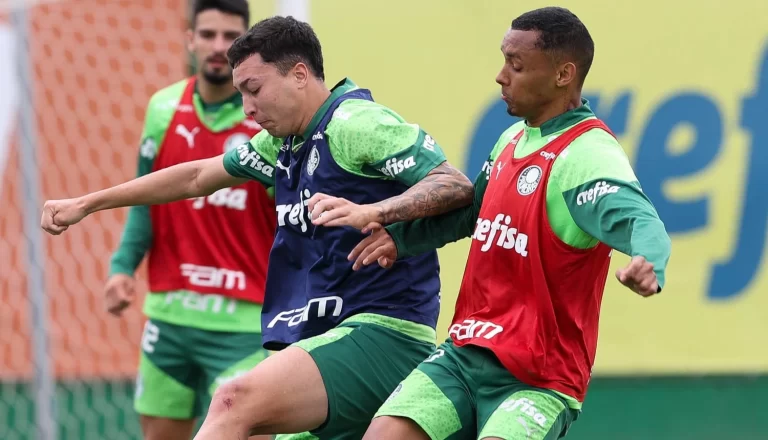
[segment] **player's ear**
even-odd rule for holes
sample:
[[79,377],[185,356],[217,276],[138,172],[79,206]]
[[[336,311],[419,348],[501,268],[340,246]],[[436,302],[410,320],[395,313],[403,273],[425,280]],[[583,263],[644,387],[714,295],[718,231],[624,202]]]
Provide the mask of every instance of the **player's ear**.
[[556,84],[560,87],[566,87],[576,80],[576,74],[577,70],[575,64],[572,62],[567,62],[561,65],[560,65],[557,71]]
[[303,88],[307,83],[309,79],[309,75],[310,73],[308,68],[305,63],[300,62],[295,65],[290,73],[300,88]]

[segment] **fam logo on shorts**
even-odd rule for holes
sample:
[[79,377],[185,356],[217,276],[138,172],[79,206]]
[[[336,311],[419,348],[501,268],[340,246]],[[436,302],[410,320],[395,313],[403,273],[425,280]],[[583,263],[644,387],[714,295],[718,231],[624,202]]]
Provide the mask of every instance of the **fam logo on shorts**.
[[517,182],[517,189],[519,193],[524,196],[532,194],[538,186],[542,176],[542,170],[539,166],[533,165],[524,169],[520,175]]
[[224,153],[226,153],[233,149],[237,148],[237,147],[250,141],[251,137],[246,134],[242,133],[234,133],[226,139],[224,143],[223,148]]
[[[306,305],[300,308],[280,312],[271,320],[267,327],[271,329],[280,322],[285,322],[288,327],[294,327],[311,319],[318,319],[326,317],[340,317],[343,307],[343,299],[338,296],[327,296],[323,297],[310,299]],[[330,311],[330,316],[327,315]]]

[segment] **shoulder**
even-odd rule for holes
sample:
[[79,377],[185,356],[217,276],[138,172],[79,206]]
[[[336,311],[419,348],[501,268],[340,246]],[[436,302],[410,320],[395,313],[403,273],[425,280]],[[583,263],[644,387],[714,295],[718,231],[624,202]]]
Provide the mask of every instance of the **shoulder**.
[[188,79],[184,79],[157,91],[151,96],[145,113],[140,150],[141,156],[150,159],[154,158],[164,139],[169,126],[170,125],[188,81]]
[[558,182],[562,190],[566,190],[596,179],[613,179],[628,182],[633,182],[637,180],[627,155],[620,143],[613,135],[599,128],[596,128],[588,131],[575,139],[558,157],[553,165],[552,173],[558,176]]
[[262,130],[252,137],[248,144],[255,150],[271,158],[276,158],[278,152],[283,144],[283,139],[272,136],[266,130]]
[[179,102],[188,83],[188,77],[175,83],[156,91],[150,98],[147,108],[147,113],[159,114],[166,113],[172,115],[177,109]]
[[418,125],[414,124],[410,124],[401,116],[393,110],[381,104],[372,101],[357,99],[349,99],[342,102],[334,112],[327,128],[328,131],[345,131],[358,132],[362,131],[377,132],[385,132],[390,129],[400,130],[404,127],[409,127],[414,130],[418,130]]
[[619,141],[610,133],[600,128],[592,128],[576,138],[572,142],[568,149],[572,152],[588,152],[598,150],[605,152],[609,152],[626,158],[626,155]]
[[628,156],[619,142],[613,135],[599,128],[595,128],[590,130],[573,140],[563,153],[560,156],[557,161],[570,162],[578,162],[587,161],[595,166],[606,168],[617,165],[629,164]]
[[417,124],[411,124],[394,111],[383,105],[370,101],[351,99],[343,102],[335,112],[325,131],[328,138],[329,145],[337,161],[352,164],[364,163],[371,164],[393,155],[400,153],[418,143],[419,139],[424,139],[426,135]]

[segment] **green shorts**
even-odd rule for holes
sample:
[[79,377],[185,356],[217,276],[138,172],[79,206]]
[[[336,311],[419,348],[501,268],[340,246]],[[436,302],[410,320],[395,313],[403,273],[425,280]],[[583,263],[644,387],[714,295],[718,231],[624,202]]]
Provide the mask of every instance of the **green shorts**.
[[218,386],[248,371],[268,356],[269,352],[262,348],[261,334],[253,333],[210,331],[181,326],[150,319],[145,325],[141,345],[142,349],[136,384],[134,404],[136,412],[143,415],[175,419],[191,419],[203,415],[208,408],[213,393]]
[[571,424],[578,415],[578,410],[570,408],[566,399],[551,391],[526,385],[515,378],[489,350],[473,346],[456,347],[449,339],[443,344],[401,383],[377,412],[376,416],[397,416],[413,420],[434,440],[482,439],[489,437],[496,437],[507,440],[552,440],[564,437]]
[[335,328],[321,335],[303,340],[293,345],[307,351],[316,363],[323,379],[329,402],[328,416],[323,425],[309,433],[277,436],[278,440],[320,439],[325,440],[358,440],[362,438],[378,409],[396,386],[422,361],[435,350],[435,331],[428,326],[372,314],[361,314],[348,319]]

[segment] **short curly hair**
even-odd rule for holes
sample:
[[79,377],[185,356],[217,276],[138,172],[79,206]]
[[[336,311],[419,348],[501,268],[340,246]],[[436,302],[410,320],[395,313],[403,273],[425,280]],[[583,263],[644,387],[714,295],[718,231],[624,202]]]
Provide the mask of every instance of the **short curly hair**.
[[512,21],[511,29],[525,31],[535,31],[539,33],[537,47],[542,50],[551,54],[556,60],[565,57],[573,60],[578,69],[581,83],[583,83],[590,69],[594,55],[594,42],[587,28],[577,16],[567,9],[559,7],[547,7],[524,13]]

